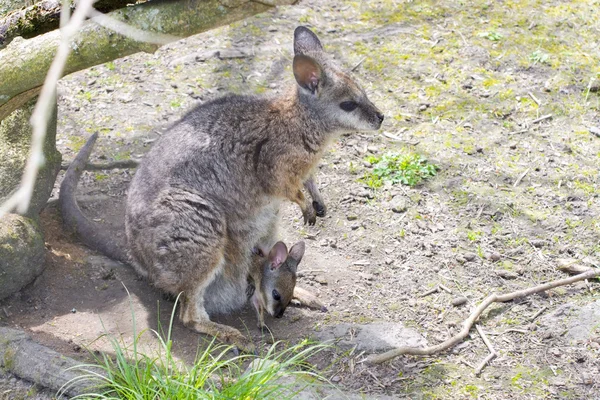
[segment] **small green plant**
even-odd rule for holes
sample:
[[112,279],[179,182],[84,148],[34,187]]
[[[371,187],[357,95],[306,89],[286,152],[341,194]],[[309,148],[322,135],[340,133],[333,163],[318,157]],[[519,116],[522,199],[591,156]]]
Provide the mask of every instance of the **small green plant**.
[[437,166],[428,162],[425,158],[418,154],[410,152],[402,153],[389,153],[381,157],[373,156],[368,156],[367,161],[373,165],[372,171],[366,172],[360,181],[364,183],[371,188],[375,189],[381,187],[384,181],[389,181],[393,184],[399,183],[410,186],[415,186],[428,177],[435,176],[438,168]]
[[115,70],[115,63],[112,61],[110,61],[106,63],[106,66],[108,70],[113,71]]
[[549,64],[549,54],[543,52],[539,50],[535,50],[530,56],[530,60],[533,62],[533,66],[534,65],[538,63]]
[[[195,362],[190,366],[177,359],[172,352],[173,342],[171,338],[175,307],[171,315],[168,332],[164,333],[159,325],[158,331],[151,330],[158,340],[159,346],[155,354],[145,354],[139,348],[141,336],[146,332],[136,334],[135,325],[135,316],[132,312],[134,330],[132,345],[125,344],[123,339],[106,336],[112,345],[114,356],[104,354],[100,356],[94,355],[96,363],[75,367],[82,373],[62,387],[58,394],[63,395],[71,386],[84,384],[95,392],[72,397],[72,399],[130,400],[189,399],[213,400],[222,399],[291,399],[307,387],[316,385],[325,381],[307,360],[329,346],[320,344],[312,345],[306,341],[283,350],[281,342],[275,343],[259,358],[253,355],[241,355],[230,357],[232,346],[216,345],[214,340],[205,349],[198,352]],[[251,365],[244,368],[249,360]]]
[[489,31],[485,32],[482,32],[478,34],[480,35],[478,36],[483,37],[491,41],[498,41],[502,39],[503,37],[503,35],[495,31]]

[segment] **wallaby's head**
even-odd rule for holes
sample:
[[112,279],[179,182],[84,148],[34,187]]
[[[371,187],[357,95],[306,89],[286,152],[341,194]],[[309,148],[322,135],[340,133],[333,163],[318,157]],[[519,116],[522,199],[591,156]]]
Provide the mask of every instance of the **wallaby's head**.
[[281,318],[286,308],[292,299],[297,277],[297,267],[301,260],[304,254],[305,246],[304,242],[299,242],[292,246],[288,254],[287,246],[282,242],[277,242],[269,252],[264,261],[262,269],[262,277],[258,294],[260,303],[269,314],[276,318]]
[[299,87],[299,96],[301,101],[324,117],[326,123],[336,131],[378,130],[385,117],[380,111],[368,98],[361,86],[350,76],[339,69],[328,59],[318,38],[312,31],[305,27],[299,25],[294,32],[294,49],[293,72]]

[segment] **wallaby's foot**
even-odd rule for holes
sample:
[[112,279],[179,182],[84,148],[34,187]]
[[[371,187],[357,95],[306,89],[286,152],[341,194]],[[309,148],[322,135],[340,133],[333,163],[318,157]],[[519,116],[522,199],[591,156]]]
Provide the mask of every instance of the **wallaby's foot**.
[[220,324],[210,321],[204,321],[200,322],[192,322],[185,325],[200,333],[207,334],[215,337],[222,342],[226,344],[231,345],[243,352],[251,354],[255,353],[256,349],[255,345],[238,330],[229,326]]
[[326,213],[326,207],[324,203],[320,203],[319,201],[315,200],[313,200],[312,205],[315,211],[317,217],[321,217],[319,218],[325,217]]
[[307,290],[296,286],[293,293],[293,299],[299,302],[299,304],[307,307],[320,310],[322,312],[327,312],[327,308],[314,294]]
[[264,323],[262,324],[259,323],[258,328],[261,332],[263,334],[264,334],[268,335],[273,336],[273,334],[269,327],[265,324]]

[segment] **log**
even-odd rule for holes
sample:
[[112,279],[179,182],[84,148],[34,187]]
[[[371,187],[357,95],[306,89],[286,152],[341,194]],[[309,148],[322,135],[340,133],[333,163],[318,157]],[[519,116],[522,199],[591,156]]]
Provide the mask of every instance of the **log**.
[[[47,388],[57,391],[69,382],[73,382],[64,394],[72,396],[93,392],[93,388],[81,378],[85,373],[77,367],[82,364],[71,358],[66,357],[52,350],[33,341],[27,333],[18,330],[0,327],[0,367],[23,379],[28,380]],[[102,374],[101,368],[94,368],[95,373]],[[90,366],[85,369],[90,370]]]
[[[296,0],[185,0],[175,1],[157,0],[114,11],[106,15],[137,28],[156,33],[185,37],[212,29],[268,10],[277,5],[293,4]],[[56,30],[28,40],[16,39],[0,52],[0,115],[7,114],[1,108],[12,98],[25,91],[41,86],[60,42],[60,31]],[[157,49],[158,45],[137,41],[102,27],[91,21],[87,21],[72,44],[72,49],[63,76],[86,68],[142,51],[151,53]]]
[[[5,15],[0,17],[0,49],[4,48],[16,37],[31,38],[58,28],[59,26],[62,4],[62,0],[43,0],[32,5],[10,12]],[[135,3],[135,0],[100,0],[93,5],[98,10],[102,12],[108,12],[125,7],[129,4]],[[70,8],[74,8],[75,2]]]

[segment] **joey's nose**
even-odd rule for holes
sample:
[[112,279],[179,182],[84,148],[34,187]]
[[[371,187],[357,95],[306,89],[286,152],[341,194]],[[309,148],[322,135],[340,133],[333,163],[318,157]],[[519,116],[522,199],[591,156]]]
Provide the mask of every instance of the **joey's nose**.
[[376,114],[377,118],[378,118],[380,123],[382,123],[384,119],[384,116],[381,112],[377,111]]

